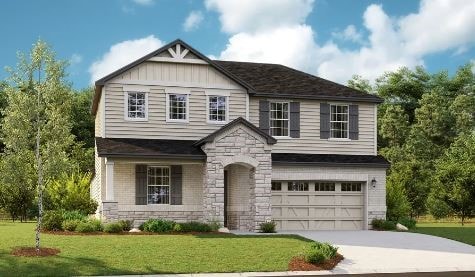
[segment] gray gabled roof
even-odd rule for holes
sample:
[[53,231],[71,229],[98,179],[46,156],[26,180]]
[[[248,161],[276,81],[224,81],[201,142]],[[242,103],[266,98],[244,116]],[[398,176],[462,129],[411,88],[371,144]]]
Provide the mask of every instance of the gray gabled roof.
[[277,140],[268,134],[264,132],[257,127],[256,126],[245,119],[241,117],[238,118],[230,122],[219,129],[198,141],[193,145],[198,146],[199,146],[205,143],[212,142],[215,138],[216,136],[225,131],[230,129],[235,126],[241,124],[247,127],[261,136],[267,140],[265,141],[269,144],[274,144],[278,141]]

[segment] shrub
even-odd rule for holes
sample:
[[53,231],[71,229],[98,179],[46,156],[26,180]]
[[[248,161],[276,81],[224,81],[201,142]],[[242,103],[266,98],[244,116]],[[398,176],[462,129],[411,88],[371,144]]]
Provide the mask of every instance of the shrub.
[[62,213],[63,221],[68,220],[77,220],[81,221],[85,220],[87,216],[80,211],[79,210],[75,210],[69,211],[63,210]]
[[75,231],[77,227],[82,221],[77,219],[68,219],[63,221],[62,226],[63,230],[68,231]]
[[167,232],[171,232],[173,229],[174,224],[175,226],[175,222],[169,220],[155,219],[148,219],[143,225],[143,230],[147,232],[160,232],[158,233]]
[[118,223],[121,224],[123,232],[124,231],[130,231],[132,228],[132,221],[128,220],[119,220]]
[[42,229],[50,231],[55,231],[62,230],[62,224],[63,220],[62,213],[59,211],[52,210],[50,211],[46,211],[43,216],[42,221]]
[[273,221],[270,221],[262,223],[259,226],[259,231],[262,233],[275,233],[276,231],[275,232],[276,223]]
[[111,233],[119,233],[123,231],[123,227],[125,226],[119,222],[112,222],[104,225],[104,229],[103,227],[104,232]]
[[397,222],[405,226],[409,229],[414,229],[416,226],[416,220],[409,218],[405,217],[407,218],[402,218]]
[[336,256],[338,248],[331,245],[332,244],[326,243],[317,242],[313,242],[305,249],[304,256],[305,260],[310,263],[317,264],[321,263]]
[[396,228],[396,222],[382,219],[373,219],[372,222],[373,229],[378,230],[395,230]]
[[47,187],[46,193],[51,202],[51,206],[55,209],[62,209],[70,211],[76,210],[85,215],[91,214],[95,212],[97,208],[97,203],[90,198],[90,187],[91,173],[86,173],[84,174],[80,174],[64,175],[50,183]]
[[182,232],[182,228],[181,224],[177,223],[176,223],[173,228],[173,231],[176,232]]
[[383,222],[386,220],[382,219],[375,218],[373,219],[371,224],[372,224],[373,229],[380,230],[382,229]]
[[211,226],[208,224],[194,221],[190,221],[192,222],[181,223],[181,231],[184,232],[211,232],[212,230]]
[[210,222],[208,223],[211,229],[211,231],[218,231],[221,226],[220,222],[217,220],[210,220],[212,221],[208,221]]
[[102,225],[100,221],[96,219],[88,219],[90,220],[80,222],[77,226],[76,229],[77,232],[85,233],[90,232],[95,232],[102,231]]

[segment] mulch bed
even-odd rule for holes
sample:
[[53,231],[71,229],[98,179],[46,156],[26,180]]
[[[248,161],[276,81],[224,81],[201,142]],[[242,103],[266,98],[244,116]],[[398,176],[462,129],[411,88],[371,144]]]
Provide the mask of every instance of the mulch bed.
[[13,249],[11,254],[14,256],[33,257],[41,257],[54,256],[60,253],[60,250],[55,248],[50,248],[40,247],[40,251],[38,252],[37,252],[35,247],[18,247]]
[[313,271],[330,270],[334,268],[338,263],[344,259],[343,255],[337,254],[336,255],[333,259],[328,260],[321,264],[315,264],[309,263],[305,261],[304,257],[300,256],[293,257],[289,263],[288,268],[289,271]]
[[84,233],[68,231],[41,231],[46,234],[57,235],[75,236],[104,235],[221,235],[225,236],[230,235],[235,235],[231,233],[213,232],[167,232],[163,233],[145,232],[121,232],[117,233],[97,232],[90,232]]

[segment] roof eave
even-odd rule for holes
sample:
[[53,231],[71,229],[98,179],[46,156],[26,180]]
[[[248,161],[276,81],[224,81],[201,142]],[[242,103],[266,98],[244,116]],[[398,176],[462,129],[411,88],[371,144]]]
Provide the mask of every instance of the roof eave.
[[359,97],[337,96],[327,96],[305,95],[284,94],[280,93],[278,94],[270,93],[262,93],[256,92],[253,96],[260,97],[265,97],[282,98],[305,99],[319,100],[332,101],[350,101],[359,102],[376,103],[378,104],[384,102],[384,99],[374,95],[374,97],[369,98],[363,97]]

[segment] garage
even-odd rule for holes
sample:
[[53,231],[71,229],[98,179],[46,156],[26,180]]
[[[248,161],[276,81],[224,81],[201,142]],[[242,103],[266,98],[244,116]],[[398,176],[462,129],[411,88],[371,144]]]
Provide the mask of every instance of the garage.
[[319,181],[272,181],[272,217],[275,222],[278,230],[359,230],[363,229],[365,222],[365,187],[366,182],[347,182]]

